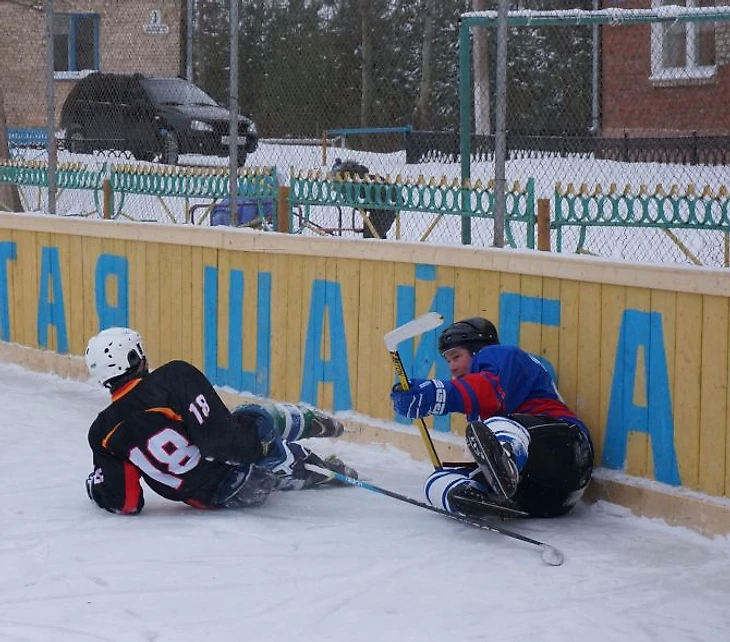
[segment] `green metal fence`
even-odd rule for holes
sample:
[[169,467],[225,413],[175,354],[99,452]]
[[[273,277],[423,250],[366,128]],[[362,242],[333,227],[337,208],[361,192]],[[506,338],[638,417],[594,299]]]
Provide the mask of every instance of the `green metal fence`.
[[633,190],[629,184],[620,190],[613,182],[606,191],[600,183],[589,189],[584,183],[578,190],[570,183],[564,189],[559,182],[555,188],[551,226],[555,231],[556,251],[564,252],[564,232],[568,227],[578,228],[578,235],[575,252],[586,253],[587,237],[590,228],[620,228],[625,230],[653,228],[661,231],[689,261],[695,264],[703,264],[687,240],[683,240],[673,230],[681,230],[693,233],[710,232],[721,233],[723,249],[723,264],[726,268],[730,263],[728,252],[728,236],[730,232],[730,196],[724,185],[716,189],[706,186],[699,191],[691,183],[683,191],[675,184],[668,189],[658,184],[652,192],[644,184]]
[[[65,163],[58,166],[57,183],[60,198],[64,190],[84,190],[90,198],[89,215],[111,218],[122,217],[133,220],[140,220],[139,212],[150,212],[151,207],[136,207],[128,197],[138,196],[156,199],[164,215],[161,220],[176,223],[196,223],[193,219],[195,208],[204,209],[197,222],[206,222],[211,210],[219,200],[227,198],[229,191],[228,171],[224,168],[193,168],[135,164],[110,166],[105,163],[93,170],[80,163]],[[274,213],[274,226],[276,222],[276,202],[278,187],[276,168],[240,168],[238,179],[239,197],[259,203],[272,202]],[[40,190],[48,187],[48,169],[46,161],[0,161],[0,183],[39,188],[35,210],[41,208],[43,196]],[[109,189],[108,204],[104,204],[103,189]],[[171,203],[169,199],[182,199]]]
[[[478,180],[473,184],[455,179],[450,180],[420,177],[416,179],[365,176],[335,175],[319,171],[299,172],[292,170],[289,187],[291,230],[297,234],[308,230],[318,233],[331,233],[334,228],[331,212],[328,219],[327,208],[339,210],[350,210],[355,219],[359,216],[364,229],[369,218],[378,212],[392,211],[396,213],[396,231],[389,238],[419,241],[428,241],[439,225],[451,231],[451,239],[460,239],[460,227],[466,221],[494,218],[495,198],[493,180],[485,184]],[[536,205],[533,179],[529,179],[524,188],[515,182],[506,193],[507,226],[506,231],[510,246],[535,248]],[[430,217],[418,227],[413,222],[416,215]],[[515,232],[513,226],[520,223],[525,226],[522,234]],[[349,231],[358,231],[358,227],[352,226]]]

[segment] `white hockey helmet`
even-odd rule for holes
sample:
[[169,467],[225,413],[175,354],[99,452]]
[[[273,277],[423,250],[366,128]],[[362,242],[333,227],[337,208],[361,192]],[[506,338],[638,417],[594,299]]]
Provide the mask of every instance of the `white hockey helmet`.
[[133,376],[144,374],[147,370],[147,362],[141,335],[132,329],[120,327],[112,327],[104,330],[90,339],[85,354],[86,365],[92,377],[102,385],[109,388],[126,380],[121,378],[127,375]]

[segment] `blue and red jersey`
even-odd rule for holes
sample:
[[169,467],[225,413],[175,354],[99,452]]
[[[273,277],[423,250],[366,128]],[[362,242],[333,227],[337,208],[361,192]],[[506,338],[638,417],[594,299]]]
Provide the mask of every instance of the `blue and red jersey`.
[[472,360],[470,373],[446,384],[447,393],[446,412],[463,412],[470,421],[515,413],[542,415],[575,424],[588,435],[588,429],[564,403],[551,377],[539,361],[518,347],[507,345],[491,345],[481,349]]

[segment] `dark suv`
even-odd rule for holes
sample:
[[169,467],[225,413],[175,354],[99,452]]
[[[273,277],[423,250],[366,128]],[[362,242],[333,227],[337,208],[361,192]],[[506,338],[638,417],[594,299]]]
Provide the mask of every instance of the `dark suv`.
[[[198,87],[181,78],[101,73],[92,73],[78,82],[64,103],[61,114],[61,127],[65,129],[65,143],[70,152],[87,153],[94,150],[113,149],[130,151],[137,159],[177,164],[179,154],[194,154],[227,156],[229,139],[229,111]],[[256,150],[258,143],[258,134],[254,121],[239,114],[238,121],[238,163],[243,166],[248,154]]]

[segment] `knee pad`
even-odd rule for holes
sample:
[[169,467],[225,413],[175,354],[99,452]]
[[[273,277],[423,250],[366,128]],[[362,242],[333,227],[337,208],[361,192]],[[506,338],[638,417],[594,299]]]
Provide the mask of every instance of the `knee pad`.
[[424,491],[427,501],[434,507],[451,512],[454,510],[450,498],[451,493],[460,488],[471,485],[472,481],[470,477],[471,469],[465,468],[452,468],[450,469],[440,469],[433,472],[425,482]]
[[483,421],[482,423],[490,429],[501,443],[510,447],[518,471],[521,471],[527,463],[528,454],[530,443],[530,435],[527,429],[515,420],[506,417],[496,416]]

